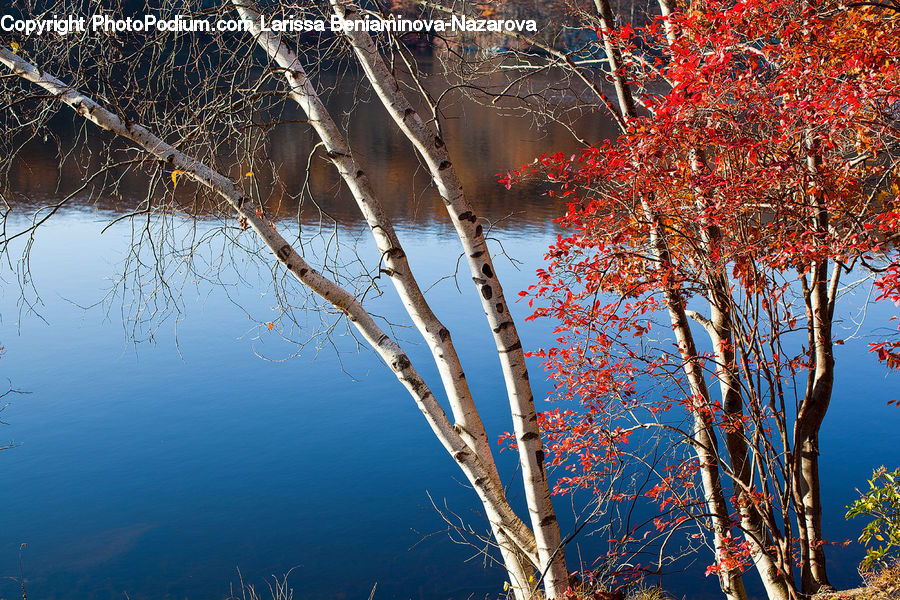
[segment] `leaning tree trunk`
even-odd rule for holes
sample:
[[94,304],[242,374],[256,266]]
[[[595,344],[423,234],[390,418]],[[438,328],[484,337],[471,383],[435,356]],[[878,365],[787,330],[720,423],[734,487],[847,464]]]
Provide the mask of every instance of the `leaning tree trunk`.
[[[714,427],[706,413],[710,403],[709,394],[698,359],[683,300],[679,291],[670,286],[664,290],[666,305],[683,363],[682,369],[688,381],[692,397],[691,410],[694,423],[691,443],[699,462],[705,503],[711,517],[717,565],[720,563],[720,551],[724,548],[731,529],[729,511],[720,476],[718,446]],[[621,50],[608,33],[614,20],[609,0],[594,0],[601,26],[600,31],[609,60],[609,73],[614,83],[620,112],[619,116],[622,121],[637,117],[633,95],[622,68]],[[670,262],[665,240],[657,215],[645,197],[641,207],[649,228],[651,253],[658,269],[664,269]],[[720,587],[729,600],[747,600],[740,570],[722,570],[719,574]],[[667,29],[669,43],[674,43],[674,34]],[[661,3],[665,16],[669,4]]]
[[[697,190],[696,210],[700,216],[700,244],[705,261],[705,284],[710,315],[708,320],[696,314],[692,314],[705,328],[712,344],[715,361],[715,375],[719,383],[725,424],[722,435],[728,454],[734,491],[740,516],[740,526],[749,545],[750,556],[762,582],[769,600],[787,600],[792,597],[793,586],[789,571],[780,570],[767,550],[773,543],[757,506],[752,500],[751,493],[754,487],[752,460],[749,450],[743,409],[744,401],[740,380],[737,374],[732,317],[732,300],[731,287],[720,259],[722,235],[720,228],[706,217],[710,203],[701,191]],[[707,169],[705,154],[700,150],[694,150],[691,160],[691,171],[698,176]]]
[[[708,412],[710,408],[710,397],[698,356],[681,293],[672,286],[666,286],[663,293],[682,362],[682,371],[687,379],[691,396],[690,409],[693,420],[693,433],[691,442],[698,459],[705,502],[712,522],[713,536],[717,564],[721,564],[731,533],[731,523],[728,505],[722,485],[719,465],[720,460],[715,429]],[[648,201],[644,198],[642,208],[650,230],[650,249],[658,269],[664,269],[671,264],[663,233],[656,215]],[[719,570],[720,588],[728,600],[748,600],[740,570],[735,568]]]
[[[705,502],[711,516],[717,563],[721,565],[731,532],[731,523],[728,506],[721,480],[719,464],[720,460],[717,440],[713,424],[707,413],[710,406],[709,394],[698,358],[682,299],[676,290],[666,289],[665,294],[666,302],[682,361],[682,369],[688,381],[692,399],[693,436],[691,441],[699,463]],[[719,577],[721,590],[729,600],[747,600],[741,573],[736,569],[720,570]]]
[[[568,575],[558,522],[552,504],[547,475],[544,465],[544,452],[522,345],[494,268],[481,225],[473,208],[466,197],[445,143],[433,125],[424,121],[402,92],[399,84],[385,63],[371,37],[366,32],[354,29],[345,35],[368,79],[390,115],[424,160],[434,183],[442,198],[461,243],[486,316],[493,333],[504,376],[518,448],[526,499],[537,544],[539,569],[547,596],[552,598],[562,594],[568,586]],[[336,15],[343,19],[355,20],[362,18],[355,8],[340,0],[332,0],[331,4]]]

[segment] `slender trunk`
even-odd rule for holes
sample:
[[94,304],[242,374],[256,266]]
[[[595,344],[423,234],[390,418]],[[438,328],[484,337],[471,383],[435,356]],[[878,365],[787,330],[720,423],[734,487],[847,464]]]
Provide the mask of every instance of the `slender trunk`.
[[600,20],[600,28],[609,67],[609,73],[612,77],[616,91],[620,114],[626,119],[636,117],[636,110],[633,95],[622,70],[622,56],[618,44],[614,43],[609,33],[614,21],[614,15],[608,0],[593,0]]
[[764,586],[769,600],[784,600],[791,597],[789,571],[780,571],[767,550],[773,543],[758,509],[751,499],[749,493],[754,487],[752,464],[743,418],[743,398],[740,392],[740,383],[733,369],[735,362],[732,330],[730,326],[729,308],[730,296],[727,292],[727,280],[719,273],[709,280],[711,314],[709,331],[716,359],[716,376],[720,386],[725,424],[722,432],[729,457],[741,521],[741,528],[750,546],[751,558]]
[[[718,449],[714,427],[707,414],[710,403],[708,390],[697,360],[697,352],[680,292],[672,287],[667,287],[664,292],[667,307],[683,363],[682,369],[688,380],[693,402],[692,410],[694,422],[693,446],[699,462],[705,501],[712,520],[717,565],[721,563],[721,553],[731,532],[729,512],[720,476]],[[637,117],[631,88],[626,82],[621,69],[621,53],[608,34],[609,28],[614,19],[609,0],[594,0],[601,24],[601,31],[621,113],[625,119]],[[657,215],[646,199],[642,199],[643,213],[649,224],[651,252],[659,268],[663,268],[671,262]],[[720,588],[730,600],[747,600],[740,570],[734,569],[719,572]],[[668,43],[674,43],[674,33],[667,23]],[[670,13],[668,3],[660,2],[665,17]],[[784,600],[780,596],[771,600]]]
[[238,5],[238,12],[242,18],[253,24],[251,31],[259,44],[285,71],[285,76],[291,86],[291,96],[302,108],[325,146],[327,155],[349,188],[365,219],[382,257],[383,271],[388,274],[406,310],[432,352],[462,436],[488,466],[494,464],[489,442],[475,405],[450,334],[430,308],[410,269],[405,252],[365,171],[352,155],[349,146],[307,77],[297,57],[281,40],[280,36],[259,29],[259,13],[249,5]]
[[[714,428],[706,411],[709,410],[709,398],[702,373],[696,361],[697,355],[680,295],[675,290],[667,290],[665,294],[672,324],[683,363],[683,370],[688,379],[693,399],[693,445],[699,461],[705,501],[712,520],[717,563],[721,564],[731,533],[731,525],[728,506],[720,478],[718,447]],[[747,600],[740,571],[734,569],[719,571],[720,587],[728,599]]]
[[[725,546],[724,541],[731,533],[728,505],[722,489],[719,472],[719,459],[715,431],[708,417],[703,416],[710,404],[709,395],[703,375],[696,361],[696,349],[688,322],[682,298],[677,290],[667,287],[665,293],[667,306],[684,363],[684,371],[689,381],[691,391],[696,403],[701,404],[694,409],[695,433],[699,430],[704,433],[703,439],[694,442],[700,464],[705,496],[709,511],[712,515],[717,564],[721,564],[720,553]],[[671,263],[657,216],[644,198],[642,202],[645,217],[649,221],[651,247],[660,267]],[[745,600],[747,597],[740,570],[735,569],[719,571],[720,587],[727,598]],[[667,41],[670,46],[676,43],[676,33],[669,17],[674,9],[671,0],[658,0],[664,22]]]
[[[252,31],[260,45],[285,71],[285,75],[292,87],[291,94],[309,117],[311,123],[326,146],[329,158],[335,165],[356,199],[385,258],[387,269],[408,311],[432,350],[450,400],[459,431],[482,460],[487,464],[498,487],[500,482],[487,437],[450,339],[449,331],[441,325],[428,307],[408,268],[402,248],[364,172],[352,156],[349,148],[306,76],[295,54],[282,44],[279,36],[263,32],[256,27]],[[533,563],[543,566],[546,544],[532,543],[526,546],[510,543],[510,536],[494,525],[492,532],[499,546],[516,595],[530,595],[530,580],[521,560],[524,555]],[[259,13],[248,3],[234,2],[241,16],[257,23]],[[481,273],[489,273],[490,266]],[[495,303],[503,302],[501,296]]]
[[[821,258],[813,264],[812,275],[813,279],[806,290],[812,358],[806,393],[799,409],[794,429],[794,462],[792,466],[795,497],[798,505],[798,528],[800,535],[802,564],[801,575],[801,588],[804,593],[814,593],[822,589],[833,589],[827,578],[821,523],[822,511],[819,480],[818,457],[818,434],[829,405],[833,388],[834,372],[832,325],[834,301],[840,274],[840,267],[836,264],[833,272],[829,278],[829,262],[827,258]],[[809,195],[814,211],[813,218],[821,254],[826,246],[830,218],[822,193],[815,190]],[[806,137],[807,168],[813,182],[818,173],[820,157],[814,133],[808,133]]]
[[[763,519],[750,494],[754,487],[752,464],[744,421],[743,398],[736,369],[733,328],[731,317],[731,289],[720,258],[722,236],[720,228],[705,217],[708,206],[702,193],[698,193],[697,208],[700,215],[700,236],[705,262],[707,298],[710,309],[710,318],[706,325],[716,362],[715,371],[721,392],[724,424],[722,434],[729,457],[734,494],[737,498],[742,530],[749,544],[751,558],[763,584],[769,600],[788,600],[792,585],[787,572],[780,573],[767,549],[771,546],[771,539],[764,525]],[[697,149],[693,154],[691,168],[696,175],[706,170],[705,154]]]
[[[709,392],[697,359],[697,352],[680,291],[672,286],[667,286],[664,291],[666,304],[682,361],[682,369],[688,382],[691,395],[691,410],[693,421],[692,445],[698,458],[706,506],[711,517],[717,564],[721,564],[731,536],[731,524],[728,505],[721,482],[719,463],[718,445],[713,424],[708,413],[710,409]],[[643,202],[644,215],[649,220],[651,251],[660,268],[666,268],[670,263],[669,255],[658,220],[646,198]],[[720,588],[728,600],[748,600],[739,569],[719,571]]]
[[[464,250],[469,268],[494,337],[504,376],[519,453],[526,498],[538,551],[538,568],[543,578],[545,591],[549,599],[561,595],[568,586],[569,577],[559,527],[552,504],[548,480],[544,464],[544,452],[522,345],[494,268],[481,225],[465,194],[444,142],[433,125],[425,123],[402,92],[398,83],[384,61],[370,36],[363,31],[354,29],[345,35],[368,79],[388,112],[422,157],[441,196]],[[351,20],[361,18],[355,8],[338,0],[332,0],[335,15]]]
[[828,296],[828,265],[825,260],[815,266],[809,292],[810,319],[813,344],[811,350],[814,362],[808,387],[794,427],[794,455],[793,470],[794,492],[798,505],[798,528],[800,539],[802,565],[801,572],[801,588],[804,593],[814,593],[822,589],[832,589],[827,577],[821,524],[822,510],[819,479],[818,456],[818,433],[829,405],[833,386],[834,364],[830,314]]

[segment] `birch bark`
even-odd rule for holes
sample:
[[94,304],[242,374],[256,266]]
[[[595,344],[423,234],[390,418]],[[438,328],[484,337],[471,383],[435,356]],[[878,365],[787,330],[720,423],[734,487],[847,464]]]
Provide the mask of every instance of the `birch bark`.
[[[385,260],[392,280],[414,322],[431,348],[443,380],[460,431],[476,453],[487,464],[498,488],[500,482],[488,440],[447,329],[442,326],[428,306],[409,268],[399,241],[364,171],[353,157],[349,147],[306,75],[297,55],[284,44],[279,35],[263,31],[258,26],[260,13],[251,3],[234,0],[234,4],[240,16],[253,24],[250,30],[257,42],[282,69],[291,89],[291,97],[301,106],[328,151],[328,155],[352,193],[367,221]],[[523,540],[512,538],[503,529],[494,527],[493,533],[498,542],[515,594],[529,597],[535,578],[525,573],[523,557],[534,564],[540,565],[540,547],[535,544],[533,533]]]

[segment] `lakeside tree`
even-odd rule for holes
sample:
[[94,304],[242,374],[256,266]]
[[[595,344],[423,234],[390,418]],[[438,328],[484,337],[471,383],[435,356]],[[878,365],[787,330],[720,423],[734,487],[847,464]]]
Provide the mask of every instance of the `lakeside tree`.
[[[560,483],[567,489],[602,488],[623,461],[644,462],[651,485],[643,494],[658,503],[659,515],[651,524],[667,541],[676,530],[698,524],[715,557],[707,573],[716,573],[727,598],[745,599],[744,571],[754,566],[770,600],[792,598],[830,588],[825,565],[826,534],[822,531],[818,436],[834,387],[834,322],[844,279],[873,272],[883,300],[897,298],[898,71],[900,12],[894,4],[778,1],[702,2],[683,7],[662,5],[664,18],[644,27],[614,26],[609,6],[598,0],[599,13],[605,17],[596,34],[605,44],[622,133],[618,139],[592,146],[576,156],[548,155],[522,172],[544,174],[571,203],[561,222],[568,231],[551,249],[532,294],[539,302],[535,315],[558,322],[558,346],[539,351],[565,399],[577,398],[582,410],[556,410],[541,416],[555,464],[567,464],[574,474]],[[631,449],[643,435],[666,435],[692,449],[688,456],[670,455],[661,465]],[[871,346],[889,366],[897,366],[895,340]],[[646,547],[636,526],[612,551]]]

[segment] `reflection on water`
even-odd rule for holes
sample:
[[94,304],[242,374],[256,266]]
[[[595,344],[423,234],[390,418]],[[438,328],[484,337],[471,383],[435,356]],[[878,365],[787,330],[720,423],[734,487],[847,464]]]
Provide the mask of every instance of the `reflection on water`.
[[140,523],[90,533],[78,536],[61,544],[58,555],[50,554],[46,557],[46,561],[61,571],[80,571],[96,569],[105,563],[128,554],[135,546],[143,534],[154,528],[154,525]]
[[[459,94],[450,93],[442,103],[443,134],[467,194],[481,216],[502,228],[546,227],[565,205],[542,196],[542,188],[527,182],[508,191],[497,183],[499,175],[521,167],[545,152],[570,152],[579,147],[569,128],[554,122],[537,128],[531,118],[510,109],[459,100]],[[242,183],[266,208],[267,213],[286,218],[295,217],[302,197],[304,222],[318,222],[320,210],[342,226],[361,222],[352,197],[344,190],[337,173],[320,148],[310,155],[318,140],[297,108],[289,102],[280,114],[255,115],[254,122],[281,121],[266,133],[266,143],[252,157],[238,156],[239,163],[227,168],[229,176]],[[336,82],[334,73],[325,72],[323,86],[329,88],[328,103],[335,116],[352,110],[347,132],[352,150],[372,181],[389,216],[399,223],[425,225],[448,222],[438,195],[430,187],[428,173],[378,101],[364,101],[370,94],[349,75]],[[10,185],[19,202],[29,205],[53,202],[83,186],[83,172],[93,173],[100,164],[100,138],[104,134],[87,129],[91,151],[76,151],[60,169],[55,143],[34,140],[25,147],[9,174]],[[117,196],[99,192],[99,184],[79,193],[72,203],[123,212],[134,210],[146,195],[150,179],[146,173],[131,172],[119,183]],[[583,115],[573,126],[586,140],[602,140],[613,134],[613,125],[599,113]],[[191,213],[197,187],[185,180],[174,191],[176,204]],[[68,114],[56,118],[60,129],[72,129]],[[158,179],[167,193],[173,193],[166,173]],[[63,134],[63,150],[68,153],[73,136]],[[107,181],[122,173],[116,170]]]

